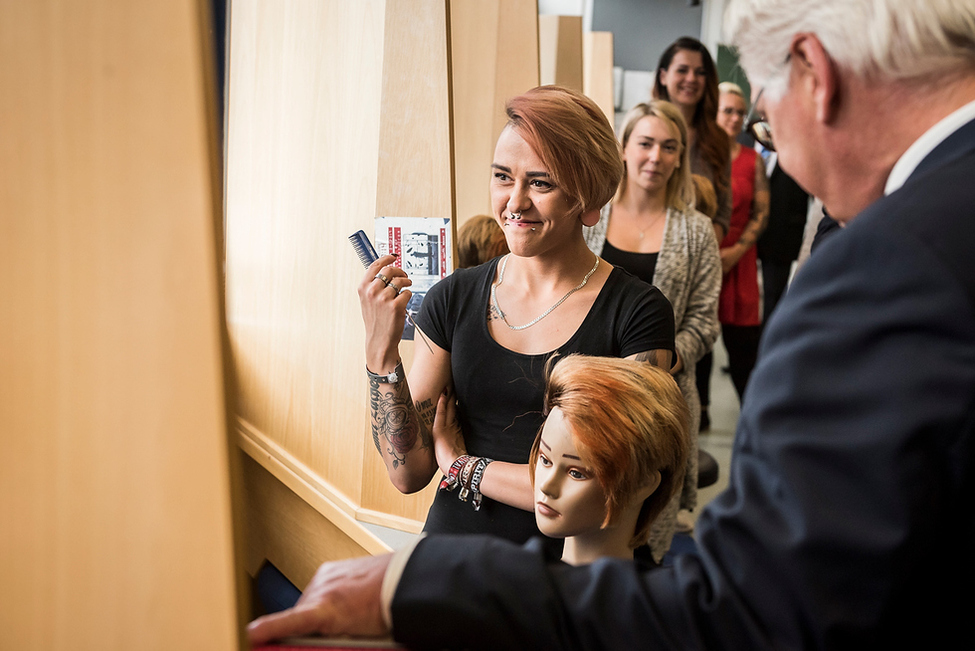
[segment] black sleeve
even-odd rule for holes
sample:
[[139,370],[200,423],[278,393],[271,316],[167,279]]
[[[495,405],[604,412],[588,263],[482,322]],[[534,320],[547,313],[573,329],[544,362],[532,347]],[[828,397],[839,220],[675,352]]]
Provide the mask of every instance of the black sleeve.
[[617,336],[620,343],[620,357],[627,357],[637,353],[659,349],[675,352],[675,341],[676,331],[674,313],[669,301],[660,290],[644,283],[639,283],[643,288],[635,294],[633,300],[625,302],[617,326]]
[[423,299],[419,313],[415,318],[417,326],[439,347],[449,352],[451,349],[454,321],[449,318],[451,314],[451,295],[457,272],[442,279],[430,288]]

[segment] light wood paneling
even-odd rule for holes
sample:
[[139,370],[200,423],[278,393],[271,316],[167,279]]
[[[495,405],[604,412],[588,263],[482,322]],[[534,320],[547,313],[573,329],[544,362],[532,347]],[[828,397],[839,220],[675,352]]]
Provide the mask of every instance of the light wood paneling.
[[237,645],[218,267],[219,187],[213,187],[213,125],[207,106],[204,4],[191,0],[52,2],[0,3],[0,297],[0,422],[4,431],[0,470],[0,646],[6,649],[232,649]]
[[610,124],[613,125],[615,121],[613,70],[614,57],[613,52],[613,34],[609,32],[589,32],[584,35],[584,93],[598,104],[605,114]]
[[244,480],[243,493],[247,528],[246,563],[248,574],[255,575],[266,558],[299,588],[304,588],[323,562],[363,556],[388,551],[387,547],[374,538],[370,541],[356,540],[310,504],[308,500],[290,489],[250,456],[245,455],[242,460]]
[[583,92],[582,16],[541,15],[539,21],[540,78],[543,85],[555,84]]
[[[296,460],[358,508],[392,515],[392,525],[406,517],[411,527],[424,518],[431,494],[403,496],[392,487],[369,433],[366,378],[363,369],[363,331],[355,289],[364,273],[346,237],[359,228],[373,233],[373,219],[378,215],[452,217],[446,0],[335,3],[294,0],[273,3],[235,0],[230,17],[227,177],[228,317],[239,385],[241,422]],[[403,343],[404,363],[409,367],[413,343]]]
[[468,218],[478,214],[491,214],[489,191],[490,170],[496,141],[507,120],[503,107],[508,99],[539,85],[538,12],[536,0],[450,0],[451,65],[457,226],[462,226]]
[[364,272],[346,238],[360,227],[370,233],[375,215],[384,22],[383,1],[348,2],[235,0],[231,9],[227,158],[227,230],[228,316],[239,385],[239,414],[255,429],[270,438],[356,503],[360,498],[364,440],[367,436],[366,380],[363,371],[363,332],[355,289]]
[[[288,489],[330,522],[331,526],[364,550],[373,553],[383,553],[390,550],[387,546],[356,522],[359,510],[355,504],[328,482],[309,470],[301,461],[270,439],[241,420],[238,431],[238,443],[243,452]],[[253,469],[253,465],[245,465],[249,469]]]
[[386,5],[380,122],[379,159],[376,204],[377,216],[391,216],[453,218],[453,193],[451,173],[450,110],[448,66],[447,0],[387,0]]

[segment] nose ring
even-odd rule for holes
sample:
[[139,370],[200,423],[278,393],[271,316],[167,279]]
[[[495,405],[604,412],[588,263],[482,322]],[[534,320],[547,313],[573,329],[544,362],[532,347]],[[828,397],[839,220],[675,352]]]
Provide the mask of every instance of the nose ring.
[[521,219],[522,213],[520,212],[517,213],[508,211],[511,218],[517,219]]

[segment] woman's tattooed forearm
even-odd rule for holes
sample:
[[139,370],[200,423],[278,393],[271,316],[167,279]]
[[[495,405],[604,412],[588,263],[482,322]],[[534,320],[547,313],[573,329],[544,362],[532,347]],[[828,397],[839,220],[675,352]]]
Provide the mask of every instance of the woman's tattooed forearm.
[[428,417],[424,410],[429,410],[429,401],[424,401],[422,409],[420,404],[412,405],[408,386],[405,381],[392,385],[370,380],[370,402],[372,417],[372,433],[375,446],[382,455],[385,444],[385,452],[390,458],[394,469],[406,462],[406,455],[414,448],[419,434],[422,447],[428,447],[432,444],[429,429],[423,422]]
[[670,351],[661,349],[656,349],[642,352],[635,355],[633,359],[637,361],[647,362],[652,365],[666,369],[671,366],[671,360],[672,356]]
[[436,404],[431,398],[423,401],[419,401],[415,403],[416,410],[420,420],[420,425],[419,432],[421,440],[421,448],[432,448],[432,429],[436,411]]

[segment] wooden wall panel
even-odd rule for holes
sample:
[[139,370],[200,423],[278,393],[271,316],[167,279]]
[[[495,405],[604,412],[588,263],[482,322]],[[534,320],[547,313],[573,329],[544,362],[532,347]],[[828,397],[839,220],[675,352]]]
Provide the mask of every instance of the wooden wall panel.
[[539,85],[538,13],[537,0],[450,0],[451,69],[457,226],[462,226],[467,219],[475,215],[491,213],[489,190],[490,170],[497,138],[507,121],[504,108],[506,100]]
[[264,560],[268,560],[299,588],[306,586],[321,563],[389,551],[387,547],[373,537],[371,541],[357,541],[317,510],[302,496],[292,491],[251,457],[241,453],[244,481],[242,496],[245,505],[246,539],[246,569],[251,576],[256,575]]
[[227,148],[227,231],[228,315],[239,386],[239,413],[248,425],[272,439],[354,501],[359,501],[364,441],[367,437],[366,384],[363,368],[363,332],[355,289],[364,272],[346,237],[361,228],[370,233],[375,215],[384,20],[383,1],[347,2],[234,0],[230,12],[229,88]]
[[[363,331],[355,289],[364,273],[346,237],[360,228],[371,234],[376,215],[453,217],[447,65],[446,0],[339,3],[302,0],[270,3],[253,0],[235,0],[231,8],[227,159],[228,317],[239,386],[239,429],[283,451],[319,479],[323,497],[341,512],[367,510],[365,519],[406,518],[408,529],[424,518],[430,496],[402,496],[391,486],[369,433],[366,379],[363,370]],[[287,484],[289,459],[258,454],[261,465]],[[404,361],[408,368],[413,344],[403,344]]]
[[0,463],[0,647],[14,649],[229,649],[237,646],[226,413],[217,253],[219,187],[214,187],[215,118],[207,109],[205,4],[190,0],[52,2],[0,3],[0,339],[0,419],[4,443]]
[[540,76],[542,85],[556,84],[583,92],[583,55],[582,20],[581,16],[541,15],[539,19]]
[[598,104],[605,114],[611,125],[615,124],[613,63],[614,65],[613,44],[613,32],[589,32],[584,35],[584,93]]

